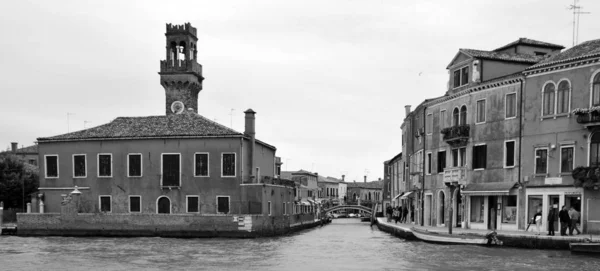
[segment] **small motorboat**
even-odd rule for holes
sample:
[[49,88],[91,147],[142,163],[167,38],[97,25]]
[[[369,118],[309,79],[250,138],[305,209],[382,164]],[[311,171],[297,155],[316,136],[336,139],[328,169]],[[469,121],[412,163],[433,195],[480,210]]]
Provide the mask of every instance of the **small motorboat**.
[[595,254],[600,253],[600,242],[593,242],[590,241],[586,242],[569,243],[570,249],[571,253],[593,253]]
[[438,243],[455,244],[463,244],[486,245],[502,245],[502,241],[498,240],[497,235],[495,231],[489,233],[484,236],[479,235],[475,234],[450,234],[435,232],[419,229],[413,227],[411,230],[415,237],[423,241],[430,242]]

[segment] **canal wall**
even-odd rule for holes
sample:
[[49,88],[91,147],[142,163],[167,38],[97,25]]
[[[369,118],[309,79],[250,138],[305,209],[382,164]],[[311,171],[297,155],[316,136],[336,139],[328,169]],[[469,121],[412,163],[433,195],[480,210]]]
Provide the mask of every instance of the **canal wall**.
[[[503,246],[507,247],[511,247],[531,249],[547,249],[570,250],[569,243],[584,243],[590,241],[590,235],[562,236],[557,236],[537,235],[531,232],[503,231],[497,231],[497,238],[503,242]],[[447,228],[437,227],[425,227],[406,224],[397,224],[385,221],[385,218],[378,218],[377,222],[377,226],[380,230],[401,238],[409,240],[419,240],[412,232],[411,228],[414,227],[432,232],[437,232],[441,234],[447,233]],[[478,235],[483,238],[490,232],[483,230],[461,229],[454,229],[455,234],[461,234]],[[597,241],[600,237],[596,236],[592,238]]]
[[409,227],[405,224],[401,224],[399,225],[391,223],[382,223],[381,224],[380,219],[386,219],[384,218],[379,218],[376,224],[379,230],[389,233],[397,237],[398,237],[409,240],[419,240],[414,235]]
[[18,213],[17,218],[17,235],[22,236],[107,236],[130,237],[152,236],[171,237],[228,237],[247,238],[280,235],[303,229],[322,225],[321,220],[316,220],[314,215],[310,214],[283,216],[253,215],[210,215],[188,214],[134,214],[100,213],[83,213],[68,215],[57,213],[47,213],[43,214],[35,213]]

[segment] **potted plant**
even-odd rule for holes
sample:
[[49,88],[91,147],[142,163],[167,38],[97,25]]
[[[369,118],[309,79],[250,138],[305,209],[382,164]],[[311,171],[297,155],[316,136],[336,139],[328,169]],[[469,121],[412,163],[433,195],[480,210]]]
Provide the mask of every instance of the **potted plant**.
[[588,114],[590,110],[587,108],[577,108],[573,110],[572,111],[571,113],[578,116],[583,115],[584,115]]

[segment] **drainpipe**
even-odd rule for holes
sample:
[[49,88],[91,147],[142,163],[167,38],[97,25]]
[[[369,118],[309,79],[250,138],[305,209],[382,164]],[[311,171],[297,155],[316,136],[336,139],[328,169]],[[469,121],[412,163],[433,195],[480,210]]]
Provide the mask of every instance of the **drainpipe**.
[[422,170],[421,193],[421,210],[420,222],[421,226],[424,226],[424,185],[425,170],[426,154],[425,156],[426,142],[427,138],[426,137],[426,111],[427,107],[425,106],[424,105],[423,112],[423,136],[423,148],[423,153],[422,151],[423,161],[422,166],[423,166]]
[[[518,153],[519,153],[518,158],[519,156],[518,175],[518,181],[519,187],[524,195],[526,188],[523,188],[523,184],[524,185],[521,181],[521,172],[522,146],[522,135],[523,137],[522,130],[523,130],[522,126],[523,118],[522,113],[523,97],[523,93],[524,83],[523,85],[524,78],[523,78],[520,83],[520,87],[519,110],[519,148]],[[527,213],[525,213],[526,222],[528,220]],[[525,198],[521,200],[528,200],[524,197],[522,198]],[[517,228],[519,228],[519,225],[517,225]],[[519,221],[522,223],[520,220]]]

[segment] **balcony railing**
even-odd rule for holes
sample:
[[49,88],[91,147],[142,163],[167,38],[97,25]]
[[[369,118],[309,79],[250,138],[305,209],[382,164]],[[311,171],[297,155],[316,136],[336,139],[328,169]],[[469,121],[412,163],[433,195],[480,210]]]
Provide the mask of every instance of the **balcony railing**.
[[444,183],[449,183],[466,184],[466,169],[463,167],[457,167],[453,168],[446,168],[444,171],[443,175],[443,179]]
[[456,126],[448,127],[441,130],[441,132],[443,135],[443,140],[447,142],[449,144],[453,146],[458,145],[465,145],[469,138],[470,126],[468,125],[458,125]]
[[582,114],[578,114],[577,117],[577,122],[581,124],[584,124],[584,126],[600,125],[600,114],[594,113],[586,113]]
[[161,73],[173,73],[186,72],[193,73],[201,77],[202,75],[202,66],[196,62],[192,60],[174,60],[172,61],[168,60],[160,61],[161,65]]

